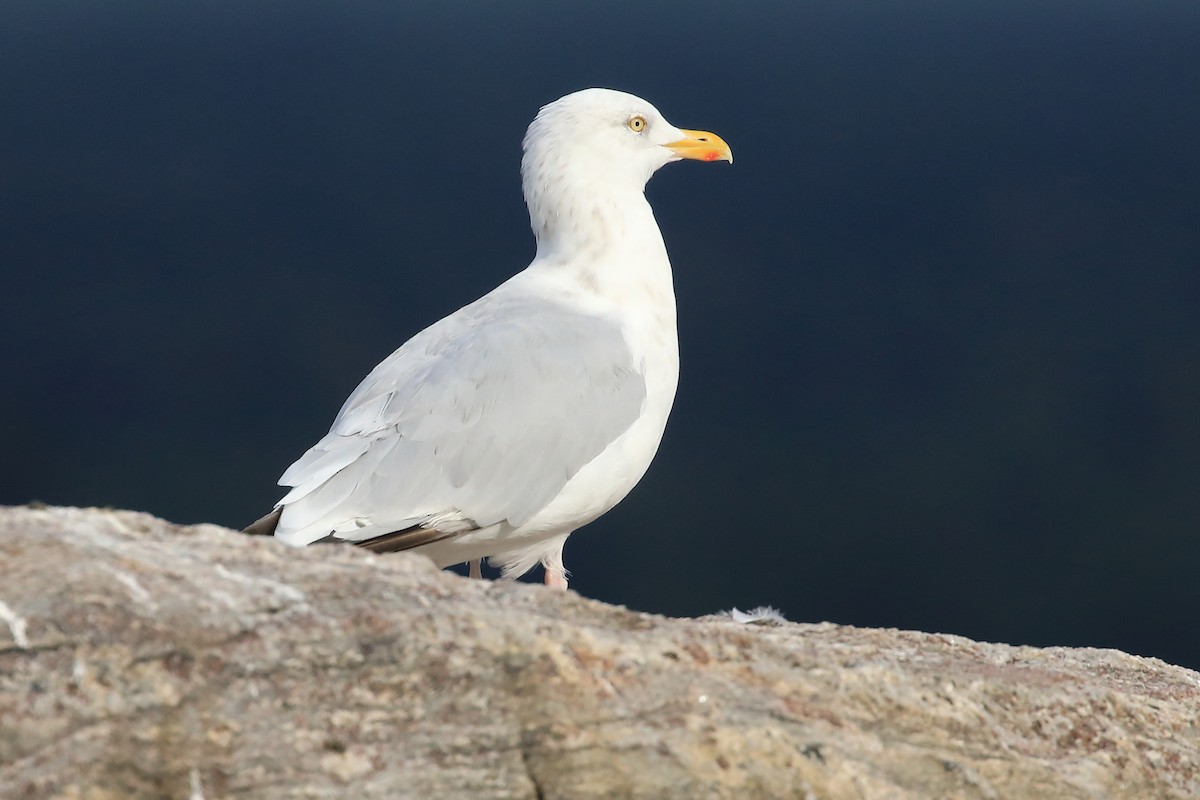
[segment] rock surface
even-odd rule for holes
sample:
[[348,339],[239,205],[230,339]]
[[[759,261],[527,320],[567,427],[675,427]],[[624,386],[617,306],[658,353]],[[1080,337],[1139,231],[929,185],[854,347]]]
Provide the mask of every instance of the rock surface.
[[533,585],[471,581],[437,570],[421,556],[374,555],[338,545],[298,550],[212,526],[179,527],[140,513],[60,508],[0,508],[0,797],[100,800],[263,798],[740,798],[898,798],[1192,798],[1200,796],[1200,674],[1108,650],[1040,649],[978,643],[950,636],[816,624],[750,625],[723,619],[670,619],[628,611]]

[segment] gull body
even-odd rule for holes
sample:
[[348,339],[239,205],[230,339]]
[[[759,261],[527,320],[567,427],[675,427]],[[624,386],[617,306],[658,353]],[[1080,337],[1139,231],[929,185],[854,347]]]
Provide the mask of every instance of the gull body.
[[712,133],[676,129],[645,99],[606,89],[587,89],[544,106],[525,134],[521,181],[538,250],[530,265],[488,294],[417,334],[375,368],[347,399],[328,434],[286,471],[279,483],[292,488],[269,514],[246,531],[272,534],[293,546],[338,539],[380,551],[415,549],[443,566],[471,561],[474,576],[483,557],[513,578],[541,563],[547,585],[566,587],[562,553],[567,535],[613,508],[641,480],[659,447],[676,391],[679,367],[671,262],[643,187],[657,168],[683,158],[733,161],[728,146]]

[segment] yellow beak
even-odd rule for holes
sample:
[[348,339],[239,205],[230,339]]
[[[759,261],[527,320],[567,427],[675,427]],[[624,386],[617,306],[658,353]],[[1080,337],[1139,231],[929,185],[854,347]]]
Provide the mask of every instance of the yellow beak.
[[731,150],[725,141],[715,134],[706,131],[692,130],[681,130],[686,135],[683,139],[663,145],[672,150],[681,158],[698,160],[710,162],[718,160],[725,160],[732,164],[733,158]]

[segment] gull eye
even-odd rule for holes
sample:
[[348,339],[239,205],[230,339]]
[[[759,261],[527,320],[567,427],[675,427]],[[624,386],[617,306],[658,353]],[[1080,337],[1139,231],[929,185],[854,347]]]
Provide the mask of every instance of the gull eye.
[[646,129],[648,123],[644,116],[640,115],[636,115],[631,117],[627,124],[629,129],[635,133],[640,133]]

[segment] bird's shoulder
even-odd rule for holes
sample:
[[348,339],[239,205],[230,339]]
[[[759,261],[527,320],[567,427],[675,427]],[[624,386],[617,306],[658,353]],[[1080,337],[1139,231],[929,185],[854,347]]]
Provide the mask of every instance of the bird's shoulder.
[[431,419],[453,414],[467,421],[489,414],[515,413],[516,408],[542,408],[546,414],[587,395],[624,394],[640,403],[645,386],[618,320],[540,291],[538,286],[512,280],[491,293],[445,317],[411,338],[385,359],[360,383],[341,408],[331,432],[343,435],[363,435],[398,426],[427,427]]

